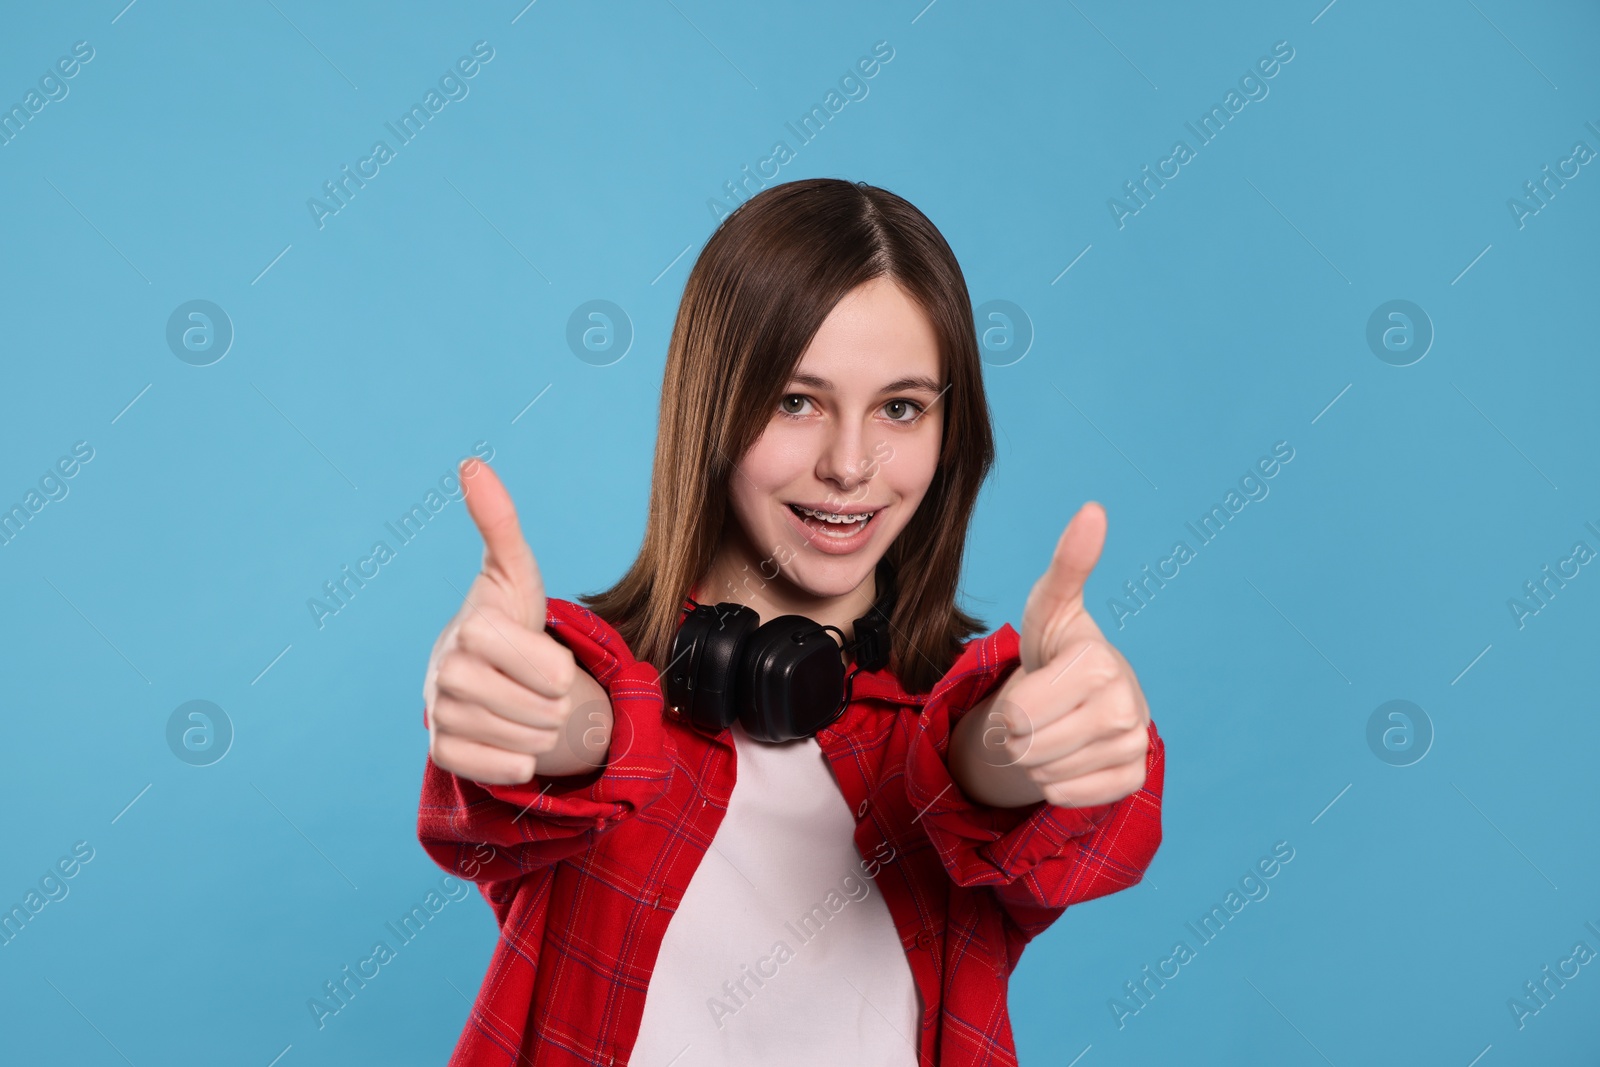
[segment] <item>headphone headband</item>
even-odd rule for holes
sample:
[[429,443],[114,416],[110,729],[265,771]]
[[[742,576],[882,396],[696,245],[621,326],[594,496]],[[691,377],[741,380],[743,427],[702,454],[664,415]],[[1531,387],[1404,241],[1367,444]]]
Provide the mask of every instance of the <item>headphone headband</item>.
[[[890,660],[890,622],[895,596],[892,568],[880,560],[878,594],[869,611],[854,622],[855,638],[841,646],[827,631],[842,634],[836,626],[822,626],[801,615],[783,615],[761,623],[755,610],[736,603],[702,604],[686,595],[685,615],[675,633],[664,681],[670,706],[700,728],[719,731],[738,721],[758,740],[777,742],[811,736],[844,713],[855,672],[881,670]],[[841,654],[847,650],[855,656],[855,670],[846,676]]]
[[[888,665],[892,648],[890,623],[897,592],[893,578],[893,569],[884,558],[876,567],[877,597],[866,613],[855,620],[853,626],[855,637],[853,641],[844,641],[841,633],[840,643],[844,649],[853,653],[857,664],[862,670],[877,671]],[[693,598],[692,593],[684,596],[684,604],[680,607],[681,617],[704,606]],[[825,627],[837,631],[837,627]]]

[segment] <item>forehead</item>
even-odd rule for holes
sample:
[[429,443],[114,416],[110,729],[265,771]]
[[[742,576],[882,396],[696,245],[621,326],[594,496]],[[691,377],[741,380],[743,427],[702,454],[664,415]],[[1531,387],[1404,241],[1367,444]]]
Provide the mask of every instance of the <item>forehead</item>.
[[942,375],[937,334],[920,305],[894,281],[881,277],[863,284],[843,297],[826,318],[802,356],[795,375],[826,379],[840,388],[876,388],[887,382],[909,377],[925,377],[938,381]]

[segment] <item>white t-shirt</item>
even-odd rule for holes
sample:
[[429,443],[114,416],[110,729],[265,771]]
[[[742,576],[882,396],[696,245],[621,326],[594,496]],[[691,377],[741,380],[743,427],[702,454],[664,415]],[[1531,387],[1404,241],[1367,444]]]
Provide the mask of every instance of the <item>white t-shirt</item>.
[[772,745],[755,740],[734,724],[736,775],[728,810],[668,926],[648,988],[639,1035],[630,1060],[631,1067],[818,1067],[915,1067],[921,1006],[910,968],[888,910],[853,841],[855,820],[814,737]]

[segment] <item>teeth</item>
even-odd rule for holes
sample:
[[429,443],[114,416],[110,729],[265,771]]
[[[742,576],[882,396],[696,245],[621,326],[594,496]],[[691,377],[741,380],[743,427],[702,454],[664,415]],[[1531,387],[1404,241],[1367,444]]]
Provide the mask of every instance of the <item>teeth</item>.
[[828,523],[839,524],[854,524],[866,521],[873,513],[846,515],[815,510],[794,505],[794,510],[800,513]]

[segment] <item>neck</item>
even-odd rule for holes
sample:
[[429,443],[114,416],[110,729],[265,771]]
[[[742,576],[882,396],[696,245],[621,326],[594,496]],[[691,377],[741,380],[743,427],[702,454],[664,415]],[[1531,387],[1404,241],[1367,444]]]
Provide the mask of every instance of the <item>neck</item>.
[[781,573],[773,559],[756,554],[740,530],[732,529],[725,532],[712,563],[698,585],[695,599],[700,603],[735,602],[755,610],[763,622],[782,615],[801,615],[819,624],[837,626],[849,641],[854,638],[853,621],[867,613],[877,596],[875,567],[857,587],[838,595],[817,595],[798,586]]

